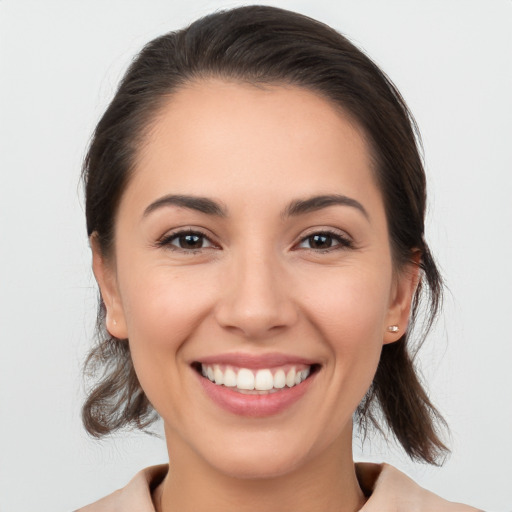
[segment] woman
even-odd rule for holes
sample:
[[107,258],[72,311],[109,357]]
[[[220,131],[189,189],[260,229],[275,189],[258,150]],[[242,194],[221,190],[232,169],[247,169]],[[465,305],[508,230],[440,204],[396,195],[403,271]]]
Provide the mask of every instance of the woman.
[[88,432],[99,437],[129,424],[145,429],[159,413],[164,422],[170,465],[146,470],[124,490],[83,510],[253,510],[257,509],[324,510],[476,510],[466,506],[449,503],[421,489],[394,469],[354,465],[352,457],[352,421],[354,414],[364,429],[371,423],[380,428],[381,417],[411,458],[435,464],[447,450],[437,433],[442,420],[418,380],[408,352],[408,338],[422,294],[428,299],[429,326],[438,308],[442,283],[424,238],[425,179],[411,117],[397,90],[372,62],[336,31],[300,15],[270,7],[247,7],[210,15],[180,32],[168,34],[149,43],[132,64],[96,130],[84,166],[87,224],[93,255],[93,269],[101,291],[99,324],[105,339],[90,355],[88,365],[102,373],[83,408],[83,419]]

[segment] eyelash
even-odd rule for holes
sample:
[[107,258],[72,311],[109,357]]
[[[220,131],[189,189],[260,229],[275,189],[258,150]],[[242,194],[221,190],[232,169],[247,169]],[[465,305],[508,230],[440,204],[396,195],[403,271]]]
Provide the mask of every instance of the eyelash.
[[[168,248],[173,251],[176,251],[188,254],[196,254],[204,250],[213,247],[218,247],[209,237],[200,231],[189,229],[177,231],[164,236],[156,242],[157,247],[163,247]],[[299,246],[305,242],[317,236],[330,238],[338,244],[324,249],[304,248],[303,249],[317,253],[326,253],[338,250],[349,249],[354,249],[354,244],[352,240],[336,231],[323,229],[325,230],[315,231],[302,238],[297,245]],[[171,242],[186,236],[194,236],[209,242],[210,247],[188,248],[179,247]]]
[[301,239],[298,245],[302,244],[309,239],[311,239],[316,236],[322,236],[330,238],[334,241],[336,241],[337,245],[328,248],[322,249],[304,248],[307,250],[312,251],[318,253],[326,253],[338,250],[349,249],[353,249],[354,245],[353,241],[347,236],[333,230],[324,229],[319,231],[315,231],[309,234]]
[[157,247],[163,247],[168,248],[173,251],[176,251],[188,254],[195,254],[210,247],[190,248],[185,248],[174,245],[172,242],[182,237],[189,236],[195,236],[207,241],[214,247],[216,246],[209,237],[200,231],[190,229],[186,229],[170,233],[166,235],[156,242]]

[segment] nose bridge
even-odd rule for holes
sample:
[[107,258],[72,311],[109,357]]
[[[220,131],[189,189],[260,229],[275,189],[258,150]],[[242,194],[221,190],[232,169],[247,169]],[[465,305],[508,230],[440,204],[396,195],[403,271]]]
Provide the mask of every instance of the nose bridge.
[[244,248],[233,252],[227,273],[225,287],[221,294],[217,310],[217,319],[222,326],[241,332],[248,338],[262,338],[272,335],[277,329],[292,325],[296,318],[296,312],[287,287],[287,273],[274,249],[257,244],[247,244]]

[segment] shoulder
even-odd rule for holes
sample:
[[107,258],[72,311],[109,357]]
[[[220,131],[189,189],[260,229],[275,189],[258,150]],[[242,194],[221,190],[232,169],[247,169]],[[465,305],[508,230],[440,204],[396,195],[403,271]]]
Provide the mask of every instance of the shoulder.
[[151,494],[152,489],[163,479],[168,470],[168,464],[163,464],[146,468],[135,475],[126,486],[95,502],[79,509],[74,512],[154,512],[153,504]]
[[361,486],[370,497],[360,512],[429,512],[433,511],[440,512],[483,512],[471,506],[450,502],[421,487],[406,475],[390,465],[383,464],[357,463],[356,469]]

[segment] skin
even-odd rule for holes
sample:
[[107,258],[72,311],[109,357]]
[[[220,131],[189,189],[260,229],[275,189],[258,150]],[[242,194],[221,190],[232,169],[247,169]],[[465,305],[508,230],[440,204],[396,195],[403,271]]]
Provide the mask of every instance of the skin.
[[[92,237],[93,266],[107,309],[107,328],[114,337],[129,339],[133,362],[142,388],[164,421],[171,470],[155,494],[156,511],[259,510],[264,506],[292,511],[357,511],[366,503],[356,476],[352,455],[352,414],[373,380],[383,343],[396,342],[406,327],[417,279],[416,267],[396,269],[393,264],[382,197],[374,178],[367,145],[357,125],[323,98],[305,89],[281,86],[255,87],[251,85],[212,80],[190,84],[174,94],[154,120],[137,158],[134,174],[122,197],[116,219],[114,253],[105,258]],[[252,354],[279,353],[312,359],[321,366],[302,399],[278,414],[263,418],[241,417],[220,408],[206,396],[190,363],[212,355],[235,352]],[[222,217],[174,205],[160,206],[145,214],[149,206],[168,194],[207,197],[219,203],[227,213]],[[283,214],[291,202],[325,194],[339,194],[357,201],[365,211],[350,205],[333,205],[291,217]],[[173,233],[182,228],[205,234],[201,249],[182,248]],[[323,247],[313,246],[311,235],[328,231],[336,233]],[[389,325],[400,325],[398,333],[387,332]]]

